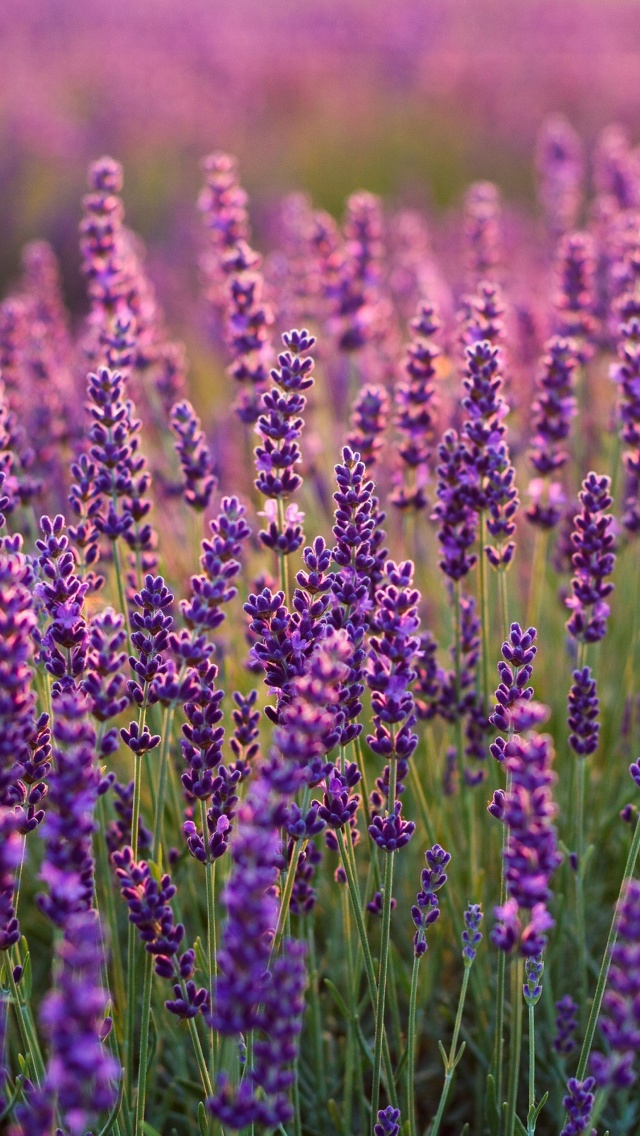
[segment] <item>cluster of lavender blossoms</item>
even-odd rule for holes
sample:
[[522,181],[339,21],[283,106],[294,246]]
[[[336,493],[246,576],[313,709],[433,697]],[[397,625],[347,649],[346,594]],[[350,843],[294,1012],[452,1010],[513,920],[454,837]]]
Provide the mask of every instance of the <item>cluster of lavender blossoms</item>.
[[[625,795],[640,784],[640,723],[637,535],[640,523],[640,160],[624,130],[606,129],[593,154],[593,200],[583,201],[586,161],[581,140],[564,117],[545,119],[535,155],[540,215],[526,220],[491,181],[475,182],[464,195],[457,231],[409,210],[362,191],[351,195],[340,224],[301,193],[263,212],[264,259],[252,247],[248,201],[233,157],[217,151],[204,160],[202,306],[185,337],[199,352],[192,390],[183,345],[170,339],[141,241],[125,224],[122,166],[107,156],[91,164],[79,235],[88,311],[77,323],[67,315],[56,256],[46,243],[32,242],[0,311],[0,1127],[12,1136],[141,1136],[187,1129],[307,1136],[438,1136],[476,1123],[499,1136],[633,1134],[638,1127],[637,1058],[640,1047],[640,809]],[[158,295],[184,294],[177,258],[158,281]],[[493,910],[492,951],[481,950],[485,904]],[[498,783],[486,811],[478,798],[491,767]],[[521,514],[519,486],[529,475],[529,508]],[[424,851],[415,903],[408,882]],[[490,668],[498,657],[498,686],[491,698]],[[410,23],[392,42],[414,41]]]

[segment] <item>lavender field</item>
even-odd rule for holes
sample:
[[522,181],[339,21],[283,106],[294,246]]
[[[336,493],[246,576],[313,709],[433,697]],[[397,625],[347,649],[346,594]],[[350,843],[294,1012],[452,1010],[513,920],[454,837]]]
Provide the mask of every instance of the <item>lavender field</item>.
[[18,1136],[584,1136],[635,1136],[640,1130],[640,30],[635,3],[544,0],[412,3],[241,3],[6,0],[0,12],[0,281],[0,918],[0,1132]]

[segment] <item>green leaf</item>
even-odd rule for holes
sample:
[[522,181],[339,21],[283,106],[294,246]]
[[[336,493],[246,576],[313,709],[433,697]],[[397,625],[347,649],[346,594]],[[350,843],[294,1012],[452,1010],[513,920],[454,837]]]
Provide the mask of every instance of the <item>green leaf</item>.
[[499,1114],[496,1097],[496,1091],[495,1080],[491,1072],[487,1077],[487,1085],[485,1101],[486,1107],[486,1118],[490,1129],[493,1130],[498,1126]]
[[534,1132],[540,1112],[548,1100],[549,1095],[548,1090],[535,1107],[532,1107],[529,1111],[527,1118],[527,1123],[528,1135]]
[[342,996],[333,982],[325,976],[324,983],[329,990],[341,1014],[346,1021],[350,1020],[351,1016]]
[[518,1116],[516,1114],[515,1119],[515,1129],[519,1136],[529,1136],[527,1130]]
[[145,1136],[161,1136],[157,1129],[156,1129],[147,1121],[143,1121],[142,1129]]
[[364,1035],[358,1018],[356,1017],[355,1022],[357,1029],[358,1037],[362,1050],[372,1066],[374,1062],[374,1055],[372,1050]]
[[197,965],[199,969],[205,972],[208,970],[206,952],[204,948],[200,936],[195,941],[194,946],[196,957]]
[[452,1072],[457,1066],[461,1059],[466,1048],[466,1041],[463,1041],[460,1046],[457,1053],[453,1059],[450,1066],[450,1070],[447,1070]]
[[468,1136],[468,1134],[470,1130],[470,1125],[468,1121],[464,1126],[461,1132],[460,1136]]
[[445,1074],[449,1072],[449,1058],[440,1039],[438,1043],[439,1050],[443,1061],[444,1066]]
[[198,1105],[198,1120],[201,1136],[207,1136],[208,1125],[205,1107],[203,1102],[201,1100]]
[[149,1034],[148,1055],[146,1075],[148,1075],[156,1053],[158,1038],[158,1033],[153,1012],[153,1010],[150,1010],[149,1027]]
[[99,1131],[98,1136],[107,1136],[112,1130],[115,1124],[119,1114],[122,1102],[124,1090],[124,1077],[121,1077],[118,1088],[118,1095],[115,1103],[103,1128]]
[[24,1079],[22,1075],[18,1075],[15,1082],[15,1086],[4,1108],[0,1113],[0,1121],[6,1118],[12,1110],[21,1092]]
[[327,1108],[333,1124],[338,1132],[342,1132],[344,1127],[340,1111],[336,1102],[333,1098],[332,1098],[327,1101]]

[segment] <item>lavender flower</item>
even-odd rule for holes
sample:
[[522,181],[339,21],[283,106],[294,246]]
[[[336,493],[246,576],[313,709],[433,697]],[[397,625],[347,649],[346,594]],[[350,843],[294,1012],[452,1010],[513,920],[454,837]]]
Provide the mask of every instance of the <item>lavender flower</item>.
[[53,521],[45,515],[41,518],[40,523],[44,538],[36,541],[36,547],[40,553],[38,564],[41,581],[35,586],[34,593],[42,602],[51,620],[45,634],[41,638],[41,650],[47,671],[69,688],[73,688],[84,671],[86,664],[86,624],[82,614],[82,607],[89,584],[80,581],[74,570],[74,558],[64,531],[64,517],[58,514]]
[[638,503],[640,476],[640,396],[639,391],[640,369],[640,318],[636,315],[620,323],[617,346],[620,362],[611,366],[610,376],[619,386],[618,416],[621,423],[620,435],[625,447],[624,460],[626,480],[624,507],[622,523],[631,534],[640,530],[640,507]]
[[573,672],[573,683],[570,689],[568,699],[568,722],[571,732],[569,736],[569,744],[578,757],[585,757],[597,750],[600,726],[598,721],[599,707],[596,682],[589,667],[586,666]]
[[399,1136],[400,1130],[400,1110],[389,1105],[386,1109],[378,1111],[377,1116],[377,1122],[374,1126],[374,1136]]
[[13,785],[19,774],[19,768],[29,760],[35,703],[35,696],[32,690],[33,673],[30,665],[33,651],[31,635],[36,625],[36,616],[29,586],[33,575],[21,552],[11,552],[0,540],[0,640],[2,647],[0,654],[0,806],[13,805]]
[[[556,811],[550,792],[554,777],[550,767],[553,755],[550,737],[532,734],[526,739],[516,735],[503,745],[503,760],[510,778],[510,788],[504,799],[502,818],[508,829],[507,844],[504,853],[506,868],[507,902],[494,910],[498,921],[491,935],[494,946],[509,952],[517,945],[521,954],[526,958],[541,954],[546,944],[546,933],[554,924],[547,907],[551,894],[549,885],[551,877],[561,860],[553,820]],[[529,922],[523,927],[518,914],[522,910],[530,912]]]
[[[502,646],[503,661],[498,664],[498,672],[501,680],[496,692],[496,707],[488,720],[494,728],[509,735],[521,732],[532,724],[529,720],[530,714],[528,704],[533,698],[533,687],[527,685],[533,673],[533,660],[537,652],[535,644],[536,629],[532,627],[523,632],[518,623],[512,623],[509,638]],[[504,742],[491,747],[492,754],[498,760],[502,760]]]
[[568,994],[555,1003],[556,1016],[555,1021],[555,1035],[553,1041],[553,1049],[562,1056],[568,1055],[575,1050],[577,1043],[574,1036],[578,1023],[578,1007],[571,996]]
[[324,289],[330,303],[329,325],[336,336],[339,348],[344,351],[360,350],[374,336],[378,314],[380,267],[382,248],[382,220],[380,202],[374,195],[360,191],[348,199],[344,231],[345,241],[343,247],[337,246],[334,238],[330,245],[330,255],[324,257]]
[[437,538],[441,546],[440,568],[449,579],[456,581],[463,579],[475,564],[477,559],[475,553],[469,551],[476,543],[477,515],[471,503],[474,479],[469,470],[466,447],[453,429],[444,434],[438,449],[439,464],[437,468],[437,501],[431,518],[440,522]]
[[494,279],[501,260],[500,196],[497,187],[489,182],[476,182],[467,191],[464,204],[464,225],[465,247],[467,266],[470,281],[473,285],[479,280]]
[[355,400],[351,417],[351,431],[347,438],[347,445],[358,454],[369,471],[377,462],[384,444],[384,434],[389,418],[389,398],[383,387],[367,383],[360,389]]
[[402,439],[399,449],[403,476],[402,483],[393,492],[391,500],[400,509],[423,510],[427,504],[424,488],[428,475],[428,466],[434,429],[433,417],[435,393],[434,380],[437,373],[435,363],[441,352],[432,339],[441,326],[434,305],[422,302],[417,315],[410,323],[412,338],[407,348],[403,367],[406,377],[397,384],[394,393],[396,412],[395,424]]
[[593,355],[593,342],[596,326],[593,311],[595,302],[594,289],[594,274],[595,264],[593,238],[587,233],[574,233],[563,238],[559,247],[556,269],[557,275],[557,289],[555,297],[555,332],[563,337],[572,339],[576,345],[576,359],[583,364]]
[[462,347],[471,347],[477,343],[485,341],[496,347],[502,346],[506,333],[504,318],[506,310],[500,286],[487,280],[480,280],[474,293],[463,297],[458,315]]
[[200,196],[198,204],[210,235],[209,250],[202,263],[208,285],[208,298],[224,315],[226,338],[232,361],[229,368],[230,377],[251,388],[238,399],[235,410],[243,423],[254,424],[260,411],[259,396],[267,383],[270,352],[269,329],[273,321],[273,312],[263,298],[264,283],[260,268],[261,258],[247,243],[249,232],[245,193],[239,185],[235,160],[224,153],[214,153],[203,161],[207,184]]
[[[20,939],[20,931],[14,903],[14,897],[17,873],[21,863],[23,852],[22,840],[18,832],[17,818],[11,809],[0,805],[0,951],[10,950]],[[0,1059],[3,1054],[0,1049]]]
[[[302,415],[307,403],[303,393],[313,385],[313,359],[308,353],[317,341],[306,330],[294,330],[283,335],[283,343],[288,350],[278,356],[279,369],[271,370],[271,376],[276,385],[270,392],[264,394],[262,402],[263,411],[258,418],[256,430],[262,436],[262,443],[255,448],[257,478],[254,485],[266,498],[271,507],[265,511],[270,526],[259,534],[261,542],[267,547],[286,555],[296,550],[303,541],[301,528],[292,520],[289,524],[285,513],[284,523],[276,510],[302,485],[302,478],[295,470],[301,459],[299,444],[303,423]],[[302,514],[296,513],[296,519],[302,519]]]
[[[372,691],[373,734],[366,737],[370,748],[380,756],[397,762],[397,783],[401,787],[408,771],[408,762],[417,745],[417,736],[412,732],[416,719],[414,699],[410,690],[415,678],[413,666],[420,645],[416,633],[419,627],[417,608],[420,594],[413,586],[413,564],[409,560],[398,565],[389,560],[386,569],[387,582],[376,593],[377,609],[372,620],[373,632],[366,673],[367,683]],[[382,784],[382,796],[386,797],[389,813],[388,826],[378,816],[372,823],[372,836],[379,844],[387,827],[390,840],[395,839],[394,833],[409,838],[413,830],[400,820],[399,803],[389,799],[386,784],[387,772],[385,768]],[[382,803],[376,797],[374,807]]]
[[482,939],[482,934],[479,929],[483,917],[483,913],[479,904],[475,904],[469,903],[464,913],[465,930],[462,933],[463,949],[462,954],[465,967],[471,966],[476,956],[478,946]]
[[530,483],[529,490],[533,502],[526,514],[530,522],[550,529],[558,523],[565,498],[561,485],[556,482],[549,483],[546,479],[565,465],[568,459],[568,452],[562,447],[569,435],[571,422],[576,413],[576,400],[574,394],[575,372],[577,364],[575,345],[571,340],[554,337],[547,343],[537,384],[539,393],[533,404],[533,437],[530,455],[531,464],[540,476]]
[[548,230],[552,238],[557,240],[574,227],[580,207],[584,165],[583,148],[579,137],[567,119],[562,114],[553,114],[546,117],[538,134],[536,158],[540,200],[544,210]]
[[227,1126],[237,1129],[254,1122],[271,1126],[287,1121],[292,1114],[286,1096],[292,1077],[288,1067],[295,1057],[303,1005],[302,997],[305,979],[302,944],[285,943],[285,957],[277,959],[269,972],[270,936],[277,924],[278,905],[274,892],[278,843],[275,827],[282,812],[272,799],[268,779],[263,776],[256,780],[240,810],[240,825],[232,852],[235,868],[226,886],[223,899],[229,913],[218,958],[219,975],[216,987],[213,1016],[214,1028],[227,1037],[260,1029],[264,1034],[257,1044],[254,1067],[237,1090],[232,1089],[224,1077],[219,1078],[216,1094],[207,1103],[208,1110]]
[[[222,498],[219,516],[210,522],[211,538],[203,540],[200,562],[202,573],[191,577],[191,598],[181,602],[180,608],[187,627],[195,633],[211,632],[217,629],[226,617],[223,607],[235,597],[237,590],[233,582],[241,570],[240,556],[244,542],[250,534],[251,530],[245,519],[246,509],[236,496]],[[175,638],[172,642],[172,649],[176,648]]]
[[420,958],[427,950],[426,929],[438,919],[440,914],[438,892],[448,880],[445,870],[452,856],[437,844],[425,853],[427,867],[422,870],[421,877],[421,891],[417,894],[416,902],[411,911],[413,921],[417,928],[414,937],[414,954]]
[[173,405],[170,416],[171,428],[177,439],[176,446],[182,470],[184,481],[183,495],[185,502],[197,511],[201,511],[207,508],[217,480],[212,472],[212,461],[201,426],[199,418],[190,402],[184,400]]
[[94,813],[98,796],[103,787],[96,761],[96,735],[88,720],[88,703],[80,691],[60,691],[54,698],[53,752],[54,762],[49,778],[49,807],[41,831],[45,846],[45,853],[40,878],[48,885],[48,893],[37,897],[40,908],[56,926],[65,928],[72,916],[88,911],[92,907],[94,890],[94,863],[92,851],[92,837],[95,827]]
[[566,601],[573,614],[565,626],[573,637],[586,643],[597,642],[606,635],[606,621],[609,614],[609,605],[605,602],[615,586],[605,579],[612,573],[615,562],[614,537],[611,529],[613,517],[604,511],[611,506],[610,479],[591,472],[583,482],[579,497],[583,511],[574,517],[573,548],[572,562],[575,574],[571,582],[573,595]]
[[635,1083],[636,1077],[633,1067],[636,1054],[640,1048],[640,881],[631,879],[627,882],[625,895],[618,917],[618,937],[613,949],[607,990],[603,999],[600,1021],[600,1030],[608,1048],[607,1056],[597,1052],[592,1053],[591,1068],[599,1087],[626,1088]]
[[104,1016],[109,996],[101,982],[104,950],[100,925],[95,911],[86,911],[70,917],[57,948],[54,989],[44,999],[40,1015],[42,1025],[52,1047],[44,1084],[33,1092],[18,1112],[24,1136],[42,1136],[52,1130],[54,1106],[70,1136],[83,1136],[89,1126],[94,1126],[100,1115],[112,1108],[116,1095],[116,1084],[122,1073],[117,1061],[106,1052],[103,1041],[110,1023]]
[[[589,1128],[591,1116],[595,1101],[593,1090],[596,1082],[592,1076],[581,1082],[572,1077],[567,1084],[567,1094],[563,1099],[563,1105],[569,1116],[568,1122],[563,1128],[560,1136],[586,1136]],[[596,1136],[596,1129],[591,1129],[589,1136]]]

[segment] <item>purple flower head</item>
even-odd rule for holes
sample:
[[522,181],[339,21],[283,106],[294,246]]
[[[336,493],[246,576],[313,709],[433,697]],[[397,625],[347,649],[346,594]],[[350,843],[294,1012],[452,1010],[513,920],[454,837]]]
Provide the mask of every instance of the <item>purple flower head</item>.
[[535,494],[530,490],[533,500],[526,514],[530,522],[550,529],[558,523],[564,498],[562,488],[558,482],[548,482],[548,478],[564,466],[569,458],[565,445],[570,433],[572,419],[576,415],[575,374],[578,361],[574,341],[556,336],[547,342],[537,383],[537,396],[533,404],[533,436],[530,453],[530,461],[540,478],[540,492]]
[[231,361],[229,372],[232,378],[251,389],[239,399],[236,410],[241,420],[247,424],[254,424],[259,412],[259,396],[267,381],[270,356],[269,331],[274,319],[270,306],[263,299],[264,282],[260,269],[261,257],[247,244],[250,235],[247,211],[247,195],[238,182],[236,159],[218,151],[203,160],[206,183],[198,202],[208,234],[209,242],[202,263],[207,299],[223,320]]
[[176,924],[170,902],[176,890],[168,874],[163,875],[160,881],[152,877],[149,865],[143,860],[135,862],[132,847],[126,847],[121,851],[113,852],[113,858],[122,893],[129,910],[129,921],[137,927],[140,938],[148,952],[154,956],[156,972],[163,977],[172,977],[174,973],[173,959],[177,954],[184,935],[184,926]]
[[[498,664],[498,671],[501,681],[495,693],[496,706],[488,720],[494,728],[511,736],[514,732],[519,733],[520,713],[524,703],[529,702],[533,697],[533,687],[528,685],[533,672],[533,660],[537,652],[535,644],[536,628],[530,627],[524,632],[518,623],[512,623],[509,638],[502,646],[503,661]],[[491,747],[491,752],[501,760],[501,754],[493,752],[495,747]]]
[[12,806],[15,799],[15,783],[20,775],[20,768],[32,758],[31,743],[34,721],[35,697],[32,687],[33,672],[30,666],[33,652],[32,633],[36,626],[36,615],[29,585],[32,581],[32,574],[25,558],[20,552],[12,552],[0,540],[0,640],[2,647],[0,654],[0,805]]
[[573,683],[570,689],[568,699],[568,722],[571,732],[569,736],[569,744],[578,757],[585,757],[597,750],[600,725],[598,720],[599,710],[599,700],[597,696],[597,685],[590,668],[586,667],[573,672]]
[[438,448],[437,485],[437,500],[432,516],[440,525],[437,536],[440,544],[440,568],[450,580],[458,581],[467,575],[478,559],[471,550],[476,542],[477,514],[472,504],[475,478],[469,468],[467,449],[454,430],[449,430],[444,435]]
[[[231,601],[238,592],[234,582],[241,569],[240,557],[244,542],[252,531],[246,521],[246,508],[236,496],[222,498],[220,512],[210,523],[211,538],[203,540],[200,562],[202,573],[191,577],[191,599],[181,601],[180,608],[187,627],[194,632],[200,633],[215,631],[225,619],[223,606]],[[172,650],[176,646],[172,639]]]
[[614,585],[605,578],[612,573],[615,563],[615,540],[612,530],[613,516],[605,511],[613,504],[610,494],[610,478],[591,472],[583,482],[579,498],[583,510],[574,517],[572,564],[575,574],[571,581],[572,595],[566,602],[573,613],[565,626],[573,637],[586,643],[597,642],[606,634],[609,609],[606,599],[614,589]]
[[[271,377],[276,385],[262,396],[262,411],[255,427],[262,440],[254,451],[257,474],[256,487],[274,506],[280,501],[280,507],[303,483],[295,468],[301,461],[299,441],[304,423],[303,416],[306,404],[304,392],[312,386],[314,361],[309,353],[317,341],[306,330],[293,330],[283,335],[285,350],[278,357],[279,368],[271,370]],[[277,508],[265,510],[270,523],[268,528],[259,534],[261,542],[267,547],[287,554],[296,550],[302,542],[302,533],[292,516],[288,525],[283,526],[277,515]]]
[[[510,781],[510,788],[497,808],[508,830],[507,842],[504,852],[508,901],[500,908],[496,908],[497,923],[492,933],[492,940],[499,949],[510,950],[517,944],[522,955],[528,958],[542,953],[546,942],[546,931],[554,924],[546,908],[550,898],[550,879],[561,860],[553,820],[556,812],[550,790],[554,779],[551,767],[553,752],[549,736],[531,734],[528,738],[513,737],[503,745],[503,758]],[[529,911],[529,922],[524,925],[519,917],[520,910]]]
[[625,448],[623,457],[626,483],[622,523],[631,534],[640,530],[640,507],[638,502],[640,478],[640,319],[638,311],[627,318],[621,317],[617,338],[619,362],[611,366],[610,375],[619,388],[617,411],[620,424],[620,435]]
[[421,302],[417,316],[409,323],[412,337],[407,349],[403,367],[406,376],[397,383],[394,393],[396,410],[395,425],[402,439],[398,450],[402,465],[402,482],[393,492],[391,500],[399,509],[420,511],[426,507],[427,501],[424,488],[429,472],[428,466],[434,433],[435,385],[437,370],[435,364],[441,352],[433,340],[441,325],[433,305]]
[[323,292],[328,302],[328,326],[335,336],[340,350],[349,352],[359,350],[375,336],[380,316],[380,298],[379,289],[382,249],[382,213],[379,199],[367,192],[358,192],[348,198],[343,243],[330,218],[318,217],[314,242],[318,252]]
[[372,817],[368,830],[369,834],[379,848],[388,853],[393,853],[408,844],[415,830],[415,823],[411,821],[405,821],[401,815],[402,806],[400,801],[396,801],[395,810],[382,817],[378,815]]
[[536,165],[539,187],[539,194],[550,236],[556,240],[574,228],[581,204],[584,163],[583,148],[580,138],[563,114],[550,114],[544,120],[538,134],[536,150]]
[[578,1023],[578,1013],[579,1007],[568,993],[555,1003],[556,1016],[555,1023],[555,1034],[553,1042],[553,1047],[556,1052],[563,1056],[569,1055],[576,1047],[577,1043],[574,1036]]
[[593,238],[588,233],[573,233],[563,238],[559,247],[556,267],[557,283],[555,298],[555,332],[560,336],[574,340],[576,347],[576,359],[583,364],[592,357],[596,322],[593,315],[595,301],[594,288],[595,259]]
[[179,457],[184,481],[183,495],[185,502],[197,511],[201,511],[207,508],[216,483],[212,460],[198,416],[190,402],[183,400],[172,407],[170,417],[171,428],[177,439],[175,446]]
[[95,827],[94,813],[100,789],[101,778],[96,761],[96,734],[88,719],[88,702],[79,691],[61,692],[54,697],[53,764],[49,777],[49,807],[41,831],[45,846],[44,857],[40,877],[48,885],[48,894],[38,896],[39,906],[56,926],[64,928],[71,916],[87,911],[92,906],[94,887],[94,864],[92,852],[92,837]]
[[484,279],[495,279],[501,260],[501,205],[499,191],[495,185],[489,182],[476,182],[469,187],[464,202],[464,230],[466,259],[469,279],[472,284]]
[[581,1082],[572,1077],[567,1084],[567,1094],[563,1099],[563,1105],[568,1114],[569,1119],[561,1132],[561,1136],[595,1136],[597,1130],[593,1129],[589,1132],[590,1121],[595,1101],[593,1090],[596,1082],[592,1076]]
[[369,471],[377,462],[384,444],[384,434],[390,419],[390,406],[389,397],[382,386],[367,384],[358,392],[351,417],[351,431],[347,439],[348,446],[359,455]]
[[414,937],[414,952],[417,957],[421,957],[427,950],[426,929],[438,919],[440,914],[439,906],[438,891],[443,887],[447,880],[445,869],[451,858],[450,854],[443,849],[440,845],[436,844],[425,853],[427,867],[421,872],[421,889],[416,898],[416,904],[411,908],[412,919],[417,928]]
[[500,286],[487,280],[480,280],[474,293],[463,297],[461,309],[457,316],[461,327],[461,339],[463,347],[470,347],[481,341],[487,341],[494,347],[500,346],[505,338],[505,330],[504,317],[506,310]]
[[18,829],[17,819],[12,810],[2,806],[0,810],[0,951],[10,950],[20,939],[20,931],[14,904],[14,897],[17,873],[22,859],[22,842]]
[[26,1136],[48,1132],[52,1117],[54,1106],[70,1136],[83,1136],[115,1102],[117,1081],[123,1073],[116,1060],[110,1056],[103,1042],[108,993],[103,989],[101,978],[104,961],[102,934],[96,911],[87,911],[70,917],[63,937],[57,945],[53,990],[44,998],[40,1013],[42,1027],[50,1042],[51,1050],[44,1082],[19,1110],[19,1118]]
[[640,1049],[640,881],[630,878],[618,915],[618,937],[612,952],[608,984],[603,1000],[600,1021],[600,1030],[608,1051],[606,1056],[598,1052],[592,1053],[591,1068],[599,1087],[625,1089],[636,1081],[634,1066],[636,1055]]
[[386,1109],[378,1111],[377,1116],[377,1122],[374,1126],[374,1136],[399,1136],[400,1130],[400,1110],[389,1105]]
[[542,994],[542,978],[544,970],[544,964],[540,955],[528,955],[525,960],[525,973],[526,979],[523,988],[523,994],[525,1002],[530,1006],[535,1006],[539,1000]]
[[636,208],[640,203],[640,165],[636,151],[632,149],[627,133],[623,127],[614,124],[606,127],[599,138],[595,156],[595,181],[598,191],[613,198],[618,209],[623,210]]
[[474,960],[477,952],[478,946],[482,939],[482,934],[479,929],[483,918],[483,913],[479,904],[475,904],[469,903],[464,913],[465,930],[462,933],[463,949],[462,953],[464,965],[469,967]]

